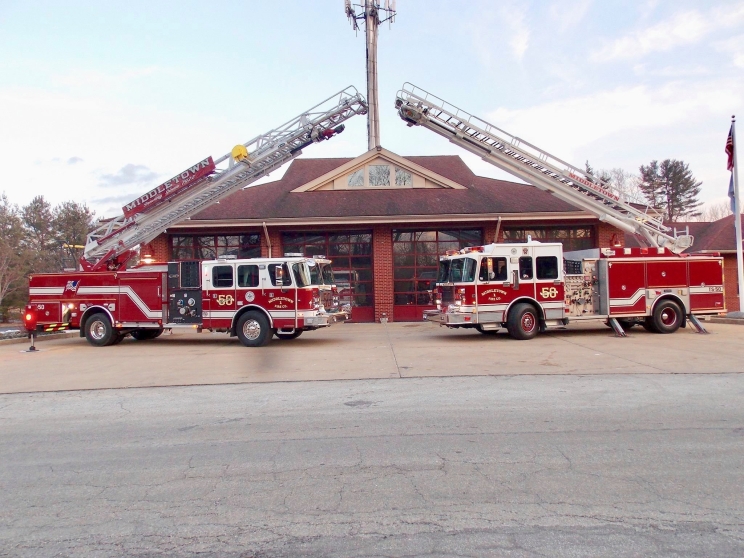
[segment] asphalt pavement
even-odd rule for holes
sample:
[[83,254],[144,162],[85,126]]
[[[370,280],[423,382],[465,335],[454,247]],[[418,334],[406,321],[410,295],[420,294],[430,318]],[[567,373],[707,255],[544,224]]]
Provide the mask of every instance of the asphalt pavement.
[[36,353],[23,352],[28,348],[28,341],[15,344],[0,341],[0,393],[288,381],[347,380],[484,375],[616,373],[721,373],[744,372],[744,326],[706,322],[710,335],[696,334],[689,327],[670,335],[648,333],[640,327],[633,328],[625,338],[617,338],[610,329],[600,324],[572,325],[566,330],[555,330],[528,341],[516,341],[503,332],[493,335],[483,335],[474,330],[451,330],[428,323],[391,323],[387,324],[340,324],[324,330],[309,332],[292,341],[273,340],[266,348],[245,348],[237,340],[222,333],[167,333],[155,340],[139,341],[129,338],[116,346],[97,348],[78,337],[39,341]]
[[[18,557],[296,557],[486,557],[490,556],[613,557],[741,557],[744,553],[744,374],[605,374],[592,375],[498,376],[274,383],[0,395],[0,480],[0,555]],[[588,366],[584,373],[602,372]]]
[[29,353],[25,344],[0,342],[0,556],[151,557],[431,557],[538,556],[567,557],[744,556],[744,327],[709,323],[709,336],[684,330],[669,336],[634,329],[623,339],[601,326],[583,326],[550,333],[529,341],[415,324],[344,324],[258,349],[245,349],[234,339],[214,334],[167,334],[149,343],[128,339],[115,347],[95,348],[75,337],[38,342],[39,352]]

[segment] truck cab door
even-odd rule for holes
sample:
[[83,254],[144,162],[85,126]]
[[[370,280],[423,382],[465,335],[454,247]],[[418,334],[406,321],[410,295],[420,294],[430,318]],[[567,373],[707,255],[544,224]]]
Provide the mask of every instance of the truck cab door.
[[297,286],[293,283],[289,267],[286,262],[271,262],[267,264],[269,284],[266,288],[267,297],[264,308],[270,313],[275,328],[294,328],[296,323],[297,293]]
[[556,246],[542,246],[534,248],[535,287],[536,299],[542,306],[546,319],[564,319],[565,311],[562,254],[561,248]]
[[231,263],[211,262],[203,265],[203,298],[205,319],[203,327],[221,329],[230,327],[236,310],[236,296],[235,265]]
[[524,247],[519,250],[518,255],[510,257],[510,267],[511,295],[509,298],[513,300],[522,296],[526,296],[531,298],[535,298],[535,272],[533,259],[530,248]]

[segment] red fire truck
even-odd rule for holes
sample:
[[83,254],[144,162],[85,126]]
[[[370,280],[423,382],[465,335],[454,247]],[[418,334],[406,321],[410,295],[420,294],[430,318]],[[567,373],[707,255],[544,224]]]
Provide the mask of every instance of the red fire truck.
[[367,114],[367,103],[354,87],[348,87],[281,126],[234,148],[230,153],[216,160],[206,158],[123,207],[121,216],[104,224],[89,234],[79,272],[31,275],[29,285],[29,300],[24,316],[25,326],[33,338],[33,332],[77,329],[94,346],[113,345],[129,335],[137,340],[154,339],[166,329],[210,330],[230,333],[247,346],[265,345],[274,335],[280,339],[294,339],[304,331],[326,327],[349,318],[350,308],[339,305],[329,260],[300,256],[272,257],[269,243],[269,258],[179,261],[162,264],[148,264],[146,258],[128,268],[128,263],[139,259],[139,246],[151,241],[169,226],[183,220],[232,193],[252,183],[301,154],[304,147],[333,137],[344,130],[343,122],[358,114]]
[[536,242],[497,244],[468,248],[442,255],[435,294],[437,309],[425,312],[424,319],[452,328],[474,328],[483,333],[494,332],[504,327],[516,339],[528,339],[552,326],[566,326],[570,320],[604,320],[621,337],[629,327],[639,323],[651,332],[672,333],[689,322],[698,332],[706,332],[696,316],[724,313],[723,258],[707,255],[681,254],[693,245],[693,236],[668,228],[653,210],[628,203],[611,186],[595,177],[411,84],[405,84],[395,99],[399,115],[409,126],[418,125],[433,131],[496,166],[624,231],[636,234],[648,248],[603,248],[563,254],[562,244]]
[[120,271],[84,272],[33,275],[30,284],[30,303],[26,310],[27,328],[34,329],[35,324],[48,331],[78,329],[93,346],[115,345],[129,334],[136,340],[155,339],[166,329],[179,328],[225,332],[238,337],[242,344],[249,347],[266,345],[274,335],[283,340],[294,339],[304,331],[326,327],[349,318],[350,308],[340,308],[329,260],[298,257],[223,259],[204,261],[181,261],[158,265],[143,265]]
[[436,292],[437,309],[425,312],[424,318],[451,328],[474,328],[483,333],[495,332],[504,327],[515,339],[529,339],[548,328],[565,326],[571,321],[600,320],[608,322],[619,336],[636,323],[655,333],[672,333],[690,321],[698,331],[704,331],[696,316],[717,314],[724,311],[723,273],[722,258],[703,256],[681,257],[664,248],[610,248],[564,253],[560,243],[527,242],[523,243],[495,244],[469,248],[441,257]]

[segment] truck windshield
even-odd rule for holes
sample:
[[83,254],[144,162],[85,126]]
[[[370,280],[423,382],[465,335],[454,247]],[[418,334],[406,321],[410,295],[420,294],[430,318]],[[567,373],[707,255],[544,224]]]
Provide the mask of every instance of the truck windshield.
[[446,283],[449,279],[449,274],[450,262],[449,258],[444,260],[440,260],[439,265],[439,271],[437,281],[439,283]]
[[310,274],[308,270],[308,266],[303,262],[299,262],[292,265],[293,272],[295,279],[295,281],[298,287],[306,287],[310,285],[311,281]]
[[460,258],[451,260],[449,274],[449,282],[455,283],[462,282],[473,282],[475,278],[475,272],[477,263],[475,259],[469,258]]
[[310,284],[317,286],[318,285],[322,285],[323,283],[322,271],[320,269],[317,263],[313,262],[308,262],[310,277]]
[[322,271],[323,278],[324,284],[329,285],[334,285],[335,283],[334,273],[332,269],[331,264],[326,263],[324,264],[320,264]]
[[334,284],[334,277],[332,268],[329,263],[309,262],[310,280],[312,285],[327,285],[329,286]]

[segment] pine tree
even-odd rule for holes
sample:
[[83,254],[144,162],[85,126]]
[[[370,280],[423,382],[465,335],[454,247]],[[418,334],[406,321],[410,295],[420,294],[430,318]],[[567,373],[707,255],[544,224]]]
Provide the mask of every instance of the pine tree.
[[55,248],[54,252],[56,269],[60,271],[66,268],[75,268],[83,252],[83,248],[86,242],[87,234],[93,227],[94,213],[85,204],[72,201],[68,201],[55,206],[52,212],[52,228],[55,239]]
[[661,211],[665,221],[673,222],[693,218],[701,214],[697,210],[701,203],[697,198],[700,192],[702,183],[695,179],[687,164],[682,161],[670,159],[666,159],[660,163],[654,159],[649,165],[640,167],[641,180],[640,187],[643,193],[650,202],[652,207]]

